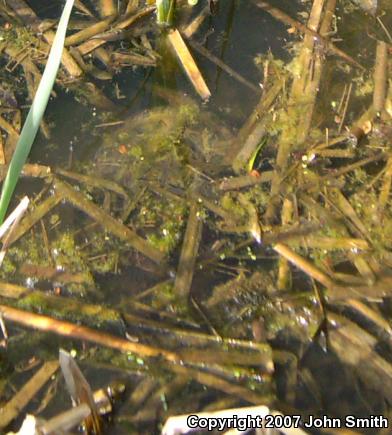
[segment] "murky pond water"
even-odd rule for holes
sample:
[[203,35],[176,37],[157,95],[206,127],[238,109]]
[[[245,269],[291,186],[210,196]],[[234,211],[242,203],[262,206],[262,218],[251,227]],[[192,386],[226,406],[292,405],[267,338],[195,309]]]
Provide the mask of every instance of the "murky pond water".
[[[118,22],[146,7],[143,2],[119,2],[121,15],[103,30],[102,45],[89,55],[85,43],[95,43],[96,36],[69,49],[86,71],[81,79],[74,81],[62,70],[46,113],[47,136],[41,131],[31,152],[26,174],[18,186],[17,199],[26,192],[35,202],[14,233],[1,270],[1,304],[38,314],[69,323],[40,327],[47,332],[30,331],[9,322],[8,347],[1,349],[1,397],[4,405],[35,371],[38,364],[57,357],[59,347],[75,351],[78,364],[93,389],[106,386],[112,380],[122,381],[126,390],[103,425],[103,433],[159,433],[166,418],[178,414],[261,404],[288,415],[335,417],[342,422],[348,414],[363,418],[370,426],[351,428],[359,433],[390,433],[370,424],[372,415],[390,416],[392,371],[391,366],[390,292],[392,276],[391,158],[388,153],[391,131],[391,72],[387,73],[392,20],[390,5],[381,2],[373,15],[375,2],[327,1],[259,1],[221,0],[216,15],[206,13],[199,29],[186,41],[212,96],[203,102],[191,85],[171,47],[166,33],[156,26],[153,12],[125,32],[112,32]],[[1,116],[17,130],[17,117],[6,104],[14,99],[20,107],[28,103],[27,90],[34,75],[13,50],[26,44],[26,37],[5,11],[0,10],[4,51]],[[60,374],[25,409],[48,419],[72,405]],[[79,2],[71,21],[72,33],[98,20],[100,8],[93,2],[83,2],[93,17],[88,17]],[[185,36],[187,26],[209,3],[200,1],[194,8],[180,1],[176,24]],[[59,17],[61,4],[35,1],[30,4],[41,20]],[[39,50],[31,52],[31,61],[42,67]],[[9,57],[22,65],[9,72]],[[23,413],[7,428],[19,428]],[[140,3],[128,16],[124,9]],[[70,324],[83,326],[67,334]],[[305,433],[321,433],[314,426]],[[22,77],[16,86],[12,74]]]

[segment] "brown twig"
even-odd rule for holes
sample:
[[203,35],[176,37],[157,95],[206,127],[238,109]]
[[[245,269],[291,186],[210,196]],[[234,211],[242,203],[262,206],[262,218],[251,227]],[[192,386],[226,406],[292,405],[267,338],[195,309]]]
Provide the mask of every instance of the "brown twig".
[[343,51],[334,45],[333,43],[326,39],[317,32],[311,29],[305,25],[294,19],[279,9],[272,6],[268,3],[260,0],[256,0],[256,5],[272,15],[273,17],[287,25],[293,27],[302,33],[307,34],[316,39],[320,43],[328,50],[332,53],[340,57],[349,63],[361,69],[362,70],[366,69],[361,65],[354,59]]
[[129,228],[124,225],[91,201],[86,198],[83,194],[74,189],[66,183],[56,179],[54,185],[57,192],[73,205],[83,211],[93,219],[105,227],[109,231],[124,241],[130,244],[132,247],[157,263],[161,263],[164,258],[164,254],[155,248]]
[[111,24],[114,20],[116,16],[112,15],[102,20],[93,24],[86,28],[82,30],[67,37],[64,44],[66,46],[74,45],[79,44],[86,40],[87,40],[96,35],[103,32],[110,27]]
[[99,3],[100,13],[102,17],[115,16],[117,13],[117,2],[114,1],[116,0],[99,0]]
[[260,93],[262,90],[252,83],[222,61],[222,60],[215,56],[208,50],[200,44],[194,40],[188,39],[188,42],[191,47],[202,55],[208,60],[216,65],[224,71],[230,76],[237,80],[237,81],[250,89],[255,92]]
[[195,90],[203,100],[207,100],[211,97],[211,93],[198,67],[184,41],[179,31],[176,29],[171,31],[168,35],[168,39],[178,59],[188,78],[192,84]]
[[[277,286],[279,290],[288,290],[291,284],[291,272],[288,261],[285,257],[280,257],[279,261],[278,272],[278,277]],[[292,222],[293,216],[293,202],[286,198],[283,203],[282,210],[282,225],[284,226],[288,225]]]
[[178,362],[180,358],[175,353],[139,343],[134,343],[110,334],[101,332],[87,327],[56,319],[44,315],[36,314],[4,305],[0,305],[0,310],[5,320],[11,321],[28,327],[42,331],[55,333],[59,335],[77,339],[94,343],[124,352],[131,352],[144,357],[162,357],[168,361],[173,362]]
[[334,284],[333,280],[330,278],[323,272],[307,260],[302,257],[285,245],[280,243],[278,243],[273,246],[273,249],[285,258],[290,262],[310,276],[328,288],[333,286]]
[[385,107],[386,96],[387,92],[388,70],[388,46],[385,42],[381,41],[377,41],[376,56],[375,62],[374,77],[374,81],[373,104],[374,110],[378,113],[383,111]]

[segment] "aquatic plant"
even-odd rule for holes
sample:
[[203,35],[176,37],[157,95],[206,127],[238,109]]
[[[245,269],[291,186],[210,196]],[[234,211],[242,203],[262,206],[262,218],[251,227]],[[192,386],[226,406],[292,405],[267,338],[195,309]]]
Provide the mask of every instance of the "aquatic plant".
[[58,27],[44,71],[32,104],[23,127],[8,169],[7,175],[3,184],[0,200],[0,224],[3,222],[7,209],[18,180],[24,164],[28,156],[35,138],[49,99],[59,67],[64,45],[65,36],[71,11],[73,6],[74,0],[67,0]]
[[157,20],[158,24],[166,26],[171,26],[173,23],[174,13],[176,0],[156,0],[157,16]]

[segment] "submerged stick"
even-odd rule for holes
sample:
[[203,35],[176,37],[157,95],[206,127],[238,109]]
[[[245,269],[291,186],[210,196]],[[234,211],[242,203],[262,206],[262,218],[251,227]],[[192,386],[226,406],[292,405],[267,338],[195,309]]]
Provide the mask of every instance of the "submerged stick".
[[58,360],[45,362],[42,366],[27,382],[13,397],[13,398],[2,407],[0,415],[0,429],[4,429],[10,422],[16,418],[19,414],[29,403],[55,372],[59,366]]
[[23,263],[20,267],[18,271],[21,274],[25,276],[34,277],[40,279],[48,280],[65,284],[72,283],[78,283],[91,284],[91,278],[87,274],[83,273],[74,273],[67,271],[59,270],[55,267],[47,266],[43,266],[35,264],[27,263]]
[[115,182],[111,180],[104,179],[96,176],[96,175],[92,176],[78,173],[70,171],[60,168],[56,168],[56,173],[68,178],[78,181],[79,183],[86,184],[90,186],[98,188],[111,191],[127,199],[129,199],[128,195],[124,188]]
[[272,395],[267,393],[263,395],[256,391],[252,391],[251,388],[243,386],[237,381],[236,383],[232,383],[220,377],[213,373],[206,372],[195,368],[177,364],[171,367],[175,373],[188,376],[192,378],[199,383],[215,390],[219,390],[227,394],[238,397],[250,403],[258,404],[261,402],[268,404],[272,403],[273,399]]
[[0,165],[5,165],[6,161],[4,149],[4,142],[2,137],[0,134]]
[[174,286],[174,293],[184,299],[188,297],[193,277],[197,254],[198,254],[199,246],[202,230],[202,222],[199,216],[199,206],[195,200],[191,205],[187,226],[185,234],[176,278]]
[[271,113],[271,109],[275,101],[281,92],[284,84],[283,81],[279,80],[264,94],[250,116],[240,130],[228,152],[229,156],[228,158],[232,164],[234,170],[238,172],[246,167],[251,157],[255,152],[270,128],[271,123],[273,123],[273,116]]
[[369,232],[366,227],[362,222],[354,208],[351,204],[349,200],[344,196],[340,189],[336,188],[332,188],[328,190],[327,197],[335,207],[339,209],[342,214],[343,215],[352,222],[359,231],[361,236],[370,239]]
[[177,29],[169,32],[168,37],[170,43],[176,54],[179,61],[184,69],[186,74],[188,78],[191,82],[194,88],[203,100],[207,100],[211,97],[211,93],[206,84],[202,75],[178,30]]
[[99,1],[100,15],[103,17],[113,16],[117,14],[117,2],[114,1],[116,0],[101,0]]
[[20,202],[17,207],[13,210],[0,227],[0,239],[2,239],[5,234],[17,219],[21,219],[20,218],[25,212],[26,211],[29,204],[29,199],[26,195]]
[[375,325],[376,325],[380,332],[381,330],[383,334],[387,334],[390,339],[392,336],[392,328],[390,324],[388,319],[384,318],[377,310],[377,308],[373,308],[367,305],[361,301],[356,299],[350,299],[343,302],[342,304],[355,311]]
[[57,192],[65,198],[69,202],[84,212],[97,222],[102,225],[105,229],[130,245],[135,249],[158,264],[162,262],[164,258],[164,253],[160,252],[129,228],[118,221],[79,192],[66,183],[56,179],[54,184]]
[[[375,62],[374,79],[373,108],[374,107],[374,112],[382,114],[384,113],[387,94],[388,80],[388,45],[382,41],[377,41],[376,58]],[[389,157],[386,164],[386,168],[379,196],[378,212],[382,215],[387,205],[391,190],[392,176],[392,158]]]
[[[335,301],[345,299],[350,299],[352,298],[359,299],[359,298],[372,301],[377,300],[381,302],[382,298],[391,297],[392,291],[392,283],[390,277],[384,277],[377,279],[375,283],[365,285],[355,285],[351,284],[339,285],[334,285],[328,289],[328,299],[331,301]],[[363,277],[362,280],[363,283]]]
[[[335,238],[318,236],[307,235],[303,235],[304,240],[308,248],[319,249],[326,250],[324,251],[343,250],[351,251],[354,250],[370,250],[369,244],[365,240],[361,239],[352,238],[344,237]],[[304,245],[302,241],[295,240],[287,243],[291,246],[299,246]]]
[[[23,166],[21,175],[24,177],[42,178],[46,178],[50,176],[51,174],[51,167],[42,165],[36,164],[27,163]],[[8,168],[4,166],[0,166],[0,181],[1,181],[5,178],[6,174]]]
[[[230,152],[238,152],[243,149],[242,143],[246,141],[255,129],[260,122],[266,115],[270,110],[273,104],[279,95],[282,91],[284,86],[284,81],[279,79],[268,89],[264,91],[259,101],[246,121],[239,131],[236,138],[237,146],[233,146],[234,150],[230,150]],[[252,153],[253,149],[247,152],[248,158]]]
[[[24,0],[12,0],[9,4],[15,12],[22,20],[25,24],[30,25],[39,25],[40,21],[38,17],[35,13],[30,7]],[[62,65],[66,69],[70,76],[75,77],[80,77],[83,73],[83,72],[71,55],[66,49],[64,49],[61,61]],[[55,31],[49,30],[42,33],[46,41],[51,45],[52,45],[55,35]]]
[[[271,184],[271,198],[264,215],[266,222],[272,222],[276,217],[276,212],[280,204],[280,196],[282,192],[282,183],[287,174],[287,169],[293,147],[297,149],[306,147],[306,141],[311,129],[312,122],[316,99],[319,90],[324,59],[318,47],[316,38],[310,33],[306,33],[300,50],[296,58],[299,65],[299,71],[294,77],[291,87],[287,110],[287,117],[290,121],[288,128],[284,128],[280,137],[275,166],[275,174]],[[335,8],[336,0],[318,0],[313,2],[306,28],[315,33],[321,28],[324,32],[331,27],[331,13],[326,14],[323,20],[323,11],[329,12]]]
[[181,29],[182,34],[187,38],[191,38],[197,31],[203,23],[205,19],[209,16],[210,16],[210,11],[208,6],[205,6],[197,16],[185,27]]
[[0,281],[0,296],[3,297],[8,298],[17,299],[25,295],[31,291],[29,288],[6,282]]
[[[332,170],[330,174],[321,176],[318,179],[319,182],[327,182],[330,180],[335,180],[339,177],[345,174],[353,171],[357,169],[370,163],[386,159],[388,154],[382,152],[375,155],[358,161],[352,164],[336,169]],[[310,183],[310,182],[303,185],[302,187],[303,191],[314,188],[314,182]]]
[[319,150],[315,150],[311,152],[308,152],[308,155],[315,154],[313,155],[318,156],[326,158],[338,158],[345,159],[354,158],[355,156],[355,150],[353,149],[321,149]]
[[149,422],[154,421],[162,408],[162,396],[169,403],[183,392],[189,382],[189,378],[187,376],[175,374],[169,381],[167,381],[163,384],[156,382],[154,391],[153,389],[148,396],[144,393],[144,401],[140,402],[140,397],[137,406],[137,410],[134,405],[130,411],[131,415],[130,420],[133,424],[142,424],[145,422]]
[[308,275],[328,288],[332,287],[334,283],[332,279],[330,278],[322,271],[298,254],[282,243],[278,243],[273,246],[273,249],[285,258],[290,262],[303,271]]
[[[120,30],[125,29],[129,27],[137,21],[141,19],[155,11],[155,6],[149,6],[142,9],[135,14],[125,18],[121,21],[117,22],[115,26],[113,26],[113,30]],[[99,47],[103,45],[107,42],[105,39],[91,39],[83,43],[78,46],[78,49],[81,55],[85,55],[89,53]]]
[[52,332],[62,336],[90,342],[124,352],[131,352],[139,355],[142,357],[162,357],[171,362],[176,362],[180,359],[176,354],[162,349],[138,343],[131,342],[111,334],[105,333],[86,327],[68,322],[55,319],[48,316],[37,314],[3,305],[0,305],[0,312],[5,319],[25,326],[31,328],[46,332]]
[[48,434],[65,433],[69,433],[70,430],[77,426],[81,424],[83,420],[87,418],[91,413],[90,409],[87,404],[83,403],[83,404],[75,406],[66,411],[59,414],[47,421],[41,421],[38,425],[38,433]]
[[79,44],[84,41],[87,40],[96,35],[103,32],[110,27],[110,24],[115,20],[115,15],[111,15],[103,20],[96,23],[80,31],[69,36],[65,40],[65,46],[76,45],[74,44]]
[[340,356],[342,362],[350,368],[360,378],[364,385],[369,385],[390,403],[392,400],[392,365],[377,352],[378,341],[375,337],[353,322],[340,315],[329,313],[328,318],[329,324],[328,333],[330,345],[335,354]]
[[[292,280],[291,271],[288,260],[281,256],[279,259],[279,264],[277,286],[279,290],[289,290]],[[282,210],[282,214],[281,218],[283,227],[292,223],[294,211],[294,206],[293,201],[286,198],[283,203]]]
[[384,175],[383,182],[380,190],[379,199],[378,210],[381,215],[387,205],[390,196],[392,181],[392,158],[387,159],[386,169]]
[[42,202],[30,213],[24,217],[19,225],[13,233],[10,238],[9,243],[13,243],[17,240],[29,230],[38,222],[52,209],[61,201],[62,201],[63,197],[61,194],[54,194],[46,199]]
[[198,42],[188,39],[188,42],[191,47],[202,55],[211,62],[216,65],[224,71],[230,76],[237,80],[237,81],[250,89],[255,92],[260,93],[261,89],[252,83],[226,64],[220,59],[214,55],[208,50],[200,44]]
[[[219,377],[215,374],[206,372],[197,365],[193,365],[195,361],[185,361],[186,362],[192,364],[190,367],[184,366],[184,359],[182,355],[159,348],[129,341],[108,333],[103,333],[93,329],[68,322],[55,319],[48,316],[31,313],[27,311],[17,309],[4,305],[0,305],[0,312],[5,320],[18,323],[27,327],[36,329],[46,332],[53,332],[59,335],[80,340],[86,341],[127,353],[131,352],[142,357],[160,357],[170,364],[169,369],[174,372],[189,376],[193,378],[198,382],[226,392],[232,394],[238,395],[248,401],[257,403],[260,399],[260,394],[253,391],[245,387],[231,383]],[[198,354],[197,358],[203,361],[203,357]],[[269,395],[268,400],[272,400]]]

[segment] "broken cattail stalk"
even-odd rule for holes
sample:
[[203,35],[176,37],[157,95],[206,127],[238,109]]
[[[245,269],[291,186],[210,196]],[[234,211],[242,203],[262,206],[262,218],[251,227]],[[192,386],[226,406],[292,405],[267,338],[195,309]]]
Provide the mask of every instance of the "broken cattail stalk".
[[[123,30],[128,28],[141,19],[151,14],[155,10],[155,6],[148,6],[141,9],[136,13],[132,15],[126,17],[122,20],[117,22],[113,27],[112,31],[118,31]],[[107,42],[105,39],[91,39],[84,42],[77,47],[81,55],[85,55],[93,51]]]
[[187,38],[191,38],[197,31],[203,23],[205,20],[210,14],[210,10],[208,6],[205,6],[197,16],[183,29],[182,30],[182,34]]
[[194,60],[181,35],[177,29],[169,32],[168,37],[170,43],[175,52],[180,63],[184,69],[187,76],[191,82],[194,88],[203,100],[207,100],[211,97],[211,93],[206,84],[203,77]]
[[7,218],[0,227],[0,239],[3,237],[8,230],[14,223],[16,221],[20,219],[21,217],[25,212],[26,211],[29,204],[29,199],[26,195],[20,202],[19,204]]
[[290,262],[303,271],[308,275],[328,288],[333,286],[333,280],[330,278],[323,272],[307,260],[302,257],[285,245],[280,243],[278,243],[273,246],[273,249],[285,258]]
[[[288,260],[283,257],[279,257],[279,263],[278,278],[277,285],[279,290],[288,290],[291,284],[291,271]],[[286,198],[283,203],[282,210],[282,225],[285,226],[291,224],[293,217],[293,202]]]
[[13,397],[9,402],[2,406],[0,420],[0,429],[4,429],[10,422],[16,418],[19,414],[29,403],[55,372],[59,366],[58,360],[45,362],[42,366],[26,383]]
[[386,207],[390,196],[392,180],[392,158],[389,158],[386,165],[383,182],[382,185],[380,192],[379,199],[378,211],[382,214],[385,208]]
[[188,39],[188,42],[191,47],[211,62],[216,65],[230,76],[237,80],[237,81],[250,89],[255,92],[259,94],[262,90],[260,88],[245,78],[226,64],[222,60],[215,56],[208,50],[202,45],[197,42],[193,40]]
[[69,46],[79,44],[89,39],[98,34],[103,32],[110,27],[110,24],[115,20],[115,15],[110,15],[110,16],[101,21],[98,22],[80,31],[69,36],[65,40],[65,46]]
[[55,188],[59,195],[64,197],[72,204],[88,215],[94,220],[103,225],[106,230],[112,233],[122,240],[127,242],[132,247],[157,263],[161,263],[164,258],[164,254],[155,248],[129,228],[122,224],[91,201],[86,198],[83,194],[74,189],[66,183],[56,179]]
[[376,113],[380,113],[384,110],[385,106],[386,97],[387,91],[388,69],[388,46],[385,42],[381,41],[377,41],[376,55],[374,75],[374,82],[373,105],[374,109]]
[[191,287],[200,241],[202,229],[202,221],[199,216],[200,212],[199,206],[195,200],[191,205],[187,226],[185,234],[176,278],[174,286],[174,292],[182,298],[187,298]]
[[29,213],[24,217],[19,225],[13,233],[10,238],[9,243],[13,243],[34,226],[38,222],[52,209],[63,199],[62,195],[56,193],[49,197],[39,204],[34,210]]
[[324,47],[332,53],[340,57],[349,63],[361,69],[362,71],[366,69],[361,65],[354,59],[318,33],[300,22],[290,17],[290,16],[279,9],[272,6],[268,3],[264,1],[255,1],[256,5],[262,9],[269,13],[276,19],[280,21],[289,26],[293,27],[303,33],[311,35],[314,39],[321,43]]
[[100,8],[100,13],[102,17],[104,17],[113,16],[117,14],[117,2],[114,1],[116,0],[100,0],[99,4]]
[[59,335],[85,341],[92,342],[110,348],[125,352],[131,352],[144,357],[162,357],[168,361],[175,362],[180,359],[176,354],[165,350],[138,343],[134,343],[111,334],[105,333],[73,323],[52,318],[48,316],[37,314],[3,305],[0,305],[0,312],[5,320],[17,323],[27,327],[47,332],[52,332]]

